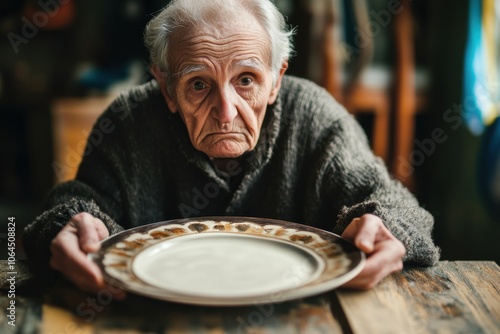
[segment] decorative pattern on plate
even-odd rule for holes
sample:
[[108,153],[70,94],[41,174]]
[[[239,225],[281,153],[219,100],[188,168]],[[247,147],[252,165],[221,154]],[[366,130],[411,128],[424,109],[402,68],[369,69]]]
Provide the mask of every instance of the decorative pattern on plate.
[[[208,218],[184,219],[176,220],[142,226],[121,233],[104,240],[100,251],[93,255],[94,259],[101,267],[107,281],[126,290],[156,298],[172,301],[206,305],[241,305],[274,302],[288,300],[324,292],[339,286],[354,277],[361,269],[365,262],[364,254],[352,245],[335,234],[311,227],[277,220],[243,217],[206,217]],[[318,256],[323,261],[321,274],[307,284],[276,292],[271,296],[253,296],[246,298],[223,298],[187,296],[176,292],[162,290],[145,282],[136,276],[132,268],[132,263],[137,255],[145,249],[161,242],[168,240],[203,233],[222,233],[241,234],[263,238],[267,238],[293,244],[295,248],[304,248]]]

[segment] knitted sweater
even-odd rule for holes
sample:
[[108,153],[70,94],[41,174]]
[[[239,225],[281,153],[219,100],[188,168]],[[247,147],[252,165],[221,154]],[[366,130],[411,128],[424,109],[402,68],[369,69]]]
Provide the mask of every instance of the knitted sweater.
[[388,228],[405,246],[407,251],[404,260],[424,265],[434,264],[439,259],[439,250],[433,243],[431,236],[433,218],[400,183],[390,177],[382,161],[372,154],[363,131],[353,117],[324,90],[306,80],[285,76],[277,101],[268,108],[256,148],[237,161],[228,164],[226,171],[219,172],[207,156],[194,148],[190,142],[186,128],[179,115],[170,112],[155,81],[137,87],[121,95],[101,116],[93,130],[75,180],[56,186],[49,195],[45,212],[25,229],[23,240],[28,256],[46,264],[50,256],[49,247],[51,241],[72,216],[80,212],[87,212],[101,219],[112,234],[128,228],[155,222],[184,217],[223,215],[266,217],[291,221],[313,226],[340,234],[353,218],[369,213],[379,216]]

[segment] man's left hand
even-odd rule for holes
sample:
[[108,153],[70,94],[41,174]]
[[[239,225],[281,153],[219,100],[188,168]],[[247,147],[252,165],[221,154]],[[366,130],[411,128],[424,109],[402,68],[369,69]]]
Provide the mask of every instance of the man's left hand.
[[359,218],[355,218],[347,227],[341,236],[351,241],[360,249],[367,254],[367,259],[365,267],[355,278],[343,285],[343,287],[365,290],[370,289],[377,285],[383,278],[394,272],[399,271],[403,268],[403,264],[402,260],[406,252],[405,248],[401,242],[393,236],[383,223],[379,217],[371,214],[365,214]]

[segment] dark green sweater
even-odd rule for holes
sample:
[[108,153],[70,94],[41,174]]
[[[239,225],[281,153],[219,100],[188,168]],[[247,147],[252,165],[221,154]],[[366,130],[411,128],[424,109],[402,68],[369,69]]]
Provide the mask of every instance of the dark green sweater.
[[353,218],[369,213],[379,216],[394,235],[406,245],[407,253],[404,260],[426,265],[434,264],[439,259],[439,250],[433,243],[431,237],[433,218],[401,184],[391,179],[382,161],[374,156],[370,150],[364,133],[355,120],[326,91],[307,81],[285,76],[277,102],[268,108],[258,144],[254,150],[228,166],[225,172],[218,172],[205,154],[194,149],[179,115],[169,111],[155,80],[121,95],[100,118],[96,124],[93,142],[89,142],[75,180],[56,186],[48,196],[46,211],[24,230],[24,245],[29,256],[47,263],[49,256],[49,243],[73,215],[85,211],[103,220],[112,234],[131,227],[182,217],[220,215],[254,216],[287,220],[317,227],[340,234]]

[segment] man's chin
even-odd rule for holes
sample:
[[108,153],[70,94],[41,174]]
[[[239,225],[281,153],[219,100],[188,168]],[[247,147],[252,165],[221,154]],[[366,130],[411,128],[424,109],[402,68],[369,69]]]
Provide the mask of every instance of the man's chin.
[[207,154],[210,158],[224,159],[238,158],[248,151],[249,149],[248,145],[243,145],[240,143],[236,143],[229,141],[221,141],[213,145],[207,150],[202,151]]
[[233,158],[237,158],[250,150],[251,150],[251,146],[246,139],[248,139],[241,134],[215,134],[207,137],[201,144],[198,149],[206,154],[212,158],[228,159]]

